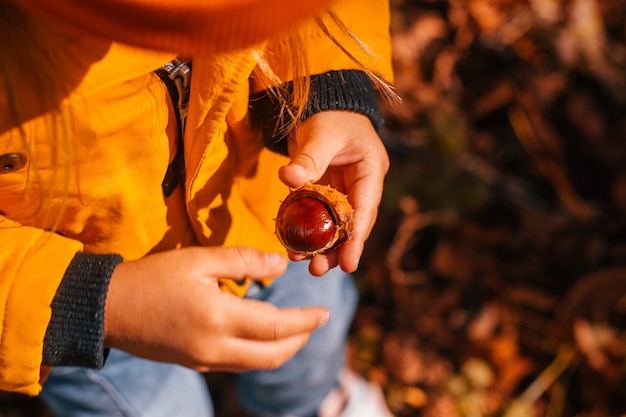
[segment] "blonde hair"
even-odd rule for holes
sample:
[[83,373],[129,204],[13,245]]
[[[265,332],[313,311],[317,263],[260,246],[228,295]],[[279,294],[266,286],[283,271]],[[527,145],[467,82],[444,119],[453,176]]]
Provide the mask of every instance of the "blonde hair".
[[[289,57],[291,61],[292,79],[291,90],[285,90],[283,81],[274,72],[262,53],[254,51],[257,67],[253,75],[269,86],[268,91],[280,105],[281,110],[277,122],[278,128],[282,127],[285,130],[276,132],[282,137],[288,137],[300,124],[310,92],[310,72],[303,42],[298,33],[294,32],[287,35],[285,56]],[[367,75],[383,98],[390,100],[399,100],[398,96],[388,82],[379,74],[373,71],[344,45],[333,33],[338,33],[345,36],[355,49],[372,58],[377,58],[369,46],[362,41],[347,27],[336,13],[328,9],[320,15],[315,17],[315,22],[321,30],[348,58],[354,62],[356,67]]]
[[[33,160],[33,150],[24,130],[24,123],[31,119],[44,115],[44,122],[52,133],[50,160],[51,166],[64,166],[65,176],[54,169],[48,181],[48,187],[42,186],[43,179],[36,165],[31,164],[31,174],[28,181],[35,181],[41,185],[40,189],[49,191],[39,196],[39,201],[33,217],[41,213],[41,209],[52,196],[52,185],[62,176],[67,182],[70,163],[68,156],[70,143],[69,125],[71,121],[70,115],[60,107],[63,98],[68,96],[72,88],[69,82],[70,78],[64,76],[68,70],[65,64],[72,59],[64,55],[64,48],[58,48],[58,39],[50,36],[49,28],[45,25],[9,2],[0,0],[0,48],[0,90],[5,93],[0,95],[0,108],[7,110],[0,115],[0,133],[12,129],[17,129],[28,159]],[[60,215],[53,219],[43,215],[43,225],[54,231],[60,222]],[[70,184],[65,184],[63,188],[66,194]]]
[[[71,106],[61,108],[61,104],[74,88],[72,84],[78,77],[67,76],[69,71],[76,70],[66,63],[80,61],[82,57],[71,57],[72,51],[68,51],[59,44],[62,35],[58,38],[49,36],[55,31],[44,23],[6,0],[0,0],[0,32],[2,60],[0,60],[0,91],[4,91],[4,95],[0,95],[0,107],[8,110],[0,116],[0,131],[11,128],[19,129],[24,148],[33,153],[22,125],[31,118],[44,115],[49,124],[51,153],[50,166],[63,168],[64,173],[53,171],[46,184],[42,184],[43,179],[35,164],[30,164],[34,179],[46,193],[42,192],[35,215],[39,214],[47,201],[52,199],[53,185],[61,181],[65,195],[69,189],[70,174],[71,134]],[[267,81],[267,85],[273,85],[270,91],[281,104],[281,126],[285,126],[289,133],[296,129],[301,120],[310,91],[310,73],[302,39],[295,33],[287,35],[285,55],[290,58],[293,77],[293,90],[285,91],[279,79],[261,53],[255,52],[255,58],[258,64],[254,75]],[[390,87],[381,77],[370,70],[351,53],[332,33],[342,33],[361,50],[371,56],[371,50],[348,29],[334,12],[329,10],[315,19],[316,23],[328,37],[370,77],[378,89],[388,96],[394,94]],[[62,208],[52,221],[46,220],[44,224],[55,231],[63,214]],[[33,161],[32,155],[28,155],[29,160]]]
[[[0,62],[1,83],[6,96],[0,98],[1,102],[8,111],[11,120],[3,120],[2,128],[7,127],[6,122],[13,123],[16,128],[32,117],[60,110],[60,99],[67,96],[72,88],[64,74],[71,69],[63,65],[68,61],[64,48],[58,48],[58,39],[50,36],[50,28],[43,22],[34,18],[9,2],[0,0],[0,36],[2,40],[0,48],[3,58]],[[19,105],[25,101],[29,102],[29,106]]]

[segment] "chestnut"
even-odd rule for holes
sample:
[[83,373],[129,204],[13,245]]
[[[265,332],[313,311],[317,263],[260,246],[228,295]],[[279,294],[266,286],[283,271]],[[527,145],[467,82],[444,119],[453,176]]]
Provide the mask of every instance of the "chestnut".
[[275,222],[275,233],[282,245],[292,252],[303,254],[308,257],[324,253],[341,245],[350,238],[353,228],[353,209],[345,195],[332,187],[318,184],[307,183],[302,187],[292,191],[281,204]]

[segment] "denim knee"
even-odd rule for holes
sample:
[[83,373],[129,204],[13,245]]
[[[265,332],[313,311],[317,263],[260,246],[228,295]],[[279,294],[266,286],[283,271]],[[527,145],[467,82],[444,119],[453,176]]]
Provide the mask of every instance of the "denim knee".
[[188,417],[210,417],[214,414],[212,404],[204,378],[201,374],[183,367],[141,359],[117,350],[112,349],[103,370],[86,369],[75,367],[59,367],[52,370],[43,387],[41,398],[54,415],[66,417],[167,417],[173,416]]
[[315,277],[308,274],[307,263],[302,263],[291,263],[286,273],[268,287],[252,289],[249,293],[253,298],[263,300],[279,306],[290,306],[299,307],[315,305],[322,305],[330,310],[331,318],[326,326],[315,331],[306,345],[291,359],[276,370],[247,372],[237,376],[237,386],[240,399],[245,408],[255,415],[267,417],[272,416],[303,416],[314,415],[322,401],[330,391],[338,385],[338,375],[345,365],[345,351],[348,333],[358,299],[357,292],[351,275],[345,273],[337,267],[322,277]]

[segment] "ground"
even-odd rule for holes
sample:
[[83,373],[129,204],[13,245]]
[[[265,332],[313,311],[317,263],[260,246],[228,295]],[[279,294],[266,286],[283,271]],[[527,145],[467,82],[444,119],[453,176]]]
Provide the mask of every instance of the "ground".
[[625,1],[406,1],[393,2],[393,26],[395,83],[402,105],[383,100],[388,125],[383,137],[393,159],[378,223],[358,274],[363,296],[352,333],[352,353],[355,369],[384,386],[390,406],[397,416],[622,416],[626,411],[626,150],[622,139],[626,138]]

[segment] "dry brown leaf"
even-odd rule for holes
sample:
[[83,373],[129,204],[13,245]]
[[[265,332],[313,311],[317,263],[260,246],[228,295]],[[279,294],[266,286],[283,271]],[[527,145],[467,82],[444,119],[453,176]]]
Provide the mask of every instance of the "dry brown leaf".
[[418,341],[414,336],[404,335],[392,335],[384,341],[383,350],[386,365],[389,369],[392,375],[399,381],[405,385],[414,385],[422,381],[424,376],[425,365]]
[[421,389],[417,387],[410,386],[405,388],[404,393],[404,402],[411,407],[416,409],[423,408],[428,402],[428,397],[426,393]]
[[468,327],[467,333],[470,341],[477,342],[485,342],[491,339],[496,332],[502,320],[501,314],[502,314],[501,306],[497,303],[489,303],[484,305],[478,315],[473,320]]

